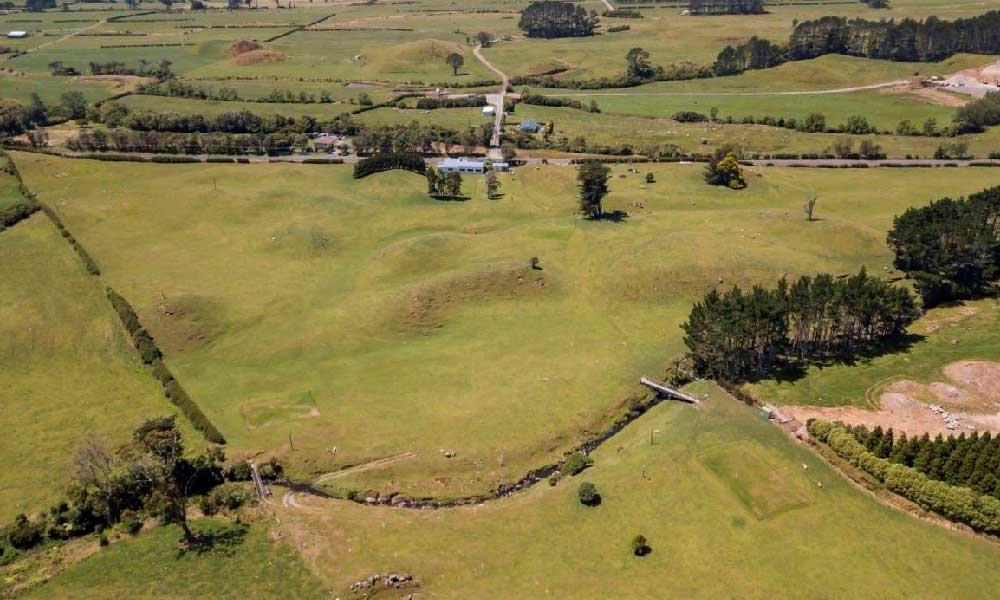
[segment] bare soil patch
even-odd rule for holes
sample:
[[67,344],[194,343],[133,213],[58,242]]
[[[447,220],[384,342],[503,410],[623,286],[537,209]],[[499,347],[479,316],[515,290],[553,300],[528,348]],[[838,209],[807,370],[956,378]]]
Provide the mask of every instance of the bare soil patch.
[[266,49],[260,44],[254,41],[246,40],[241,40],[234,43],[231,47],[231,52],[233,56],[233,63],[240,66],[246,66],[284,61],[288,57],[284,53]]
[[910,99],[934,105],[948,107],[960,107],[965,105],[967,100],[945,91],[939,88],[929,87],[924,87],[920,85],[911,85],[906,87],[887,88],[883,93],[904,96]]
[[[904,432],[909,435],[938,434],[948,435],[974,431],[1000,433],[1000,413],[995,402],[1000,401],[1000,363],[988,361],[960,361],[946,366],[944,372],[953,383],[934,382],[928,385],[908,380],[896,381],[889,386],[879,399],[880,410],[873,411],[858,407],[825,407],[791,406],[781,407],[781,413],[802,424],[812,418],[841,422],[851,425],[880,426],[884,429],[891,427],[897,432]],[[931,410],[930,404],[941,404],[959,424],[958,428],[950,429],[944,416]]]
[[960,361],[946,366],[944,372],[949,378],[961,386],[968,389],[989,400],[1000,401],[1000,363],[989,361]]

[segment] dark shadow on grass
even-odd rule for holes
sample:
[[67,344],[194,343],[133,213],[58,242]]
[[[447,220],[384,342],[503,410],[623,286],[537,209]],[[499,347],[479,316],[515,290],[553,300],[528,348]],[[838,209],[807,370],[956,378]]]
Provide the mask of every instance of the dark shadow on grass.
[[468,196],[456,196],[439,194],[437,195],[431,195],[430,197],[435,200],[449,202],[463,202],[472,199]]
[[190,551],[197,554],[215,553],[230,556],[235,554],[237,549],[244,542],[249,529],[248,525],[241,523],[233,523],[214,527],[209,529],[193,531],[198,540],[192,546],[186,546],[182,538],[181,546],[178,550],[178,559]]
[[587,217],[587,220],[594,221],[609,221],[619,223],[626,221],[629,217],[629,213],[621,210],[613,210],[615,211],[604,212],[599,215]]
[[780,382],[794,382],[804,377],[810,367],[824,368],[834,366],[853,366],[866,365],[876,358],[887,355],[909,351],[916,344],[926,340],[925,336],[911,333],[907,333],[876,344],[856,345],[850,355],[838,352],[834,352],[822,357],[810,359],[795,359],[782,364],[766,377],[755,378],[747,382],[754,382],[770,379]]

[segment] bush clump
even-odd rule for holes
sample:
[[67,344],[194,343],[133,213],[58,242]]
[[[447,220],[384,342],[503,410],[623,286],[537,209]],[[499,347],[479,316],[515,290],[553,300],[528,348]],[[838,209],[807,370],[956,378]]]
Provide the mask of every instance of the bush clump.
[[592,507],[601,504],[601,497],[595,485],[589,482],[583,482],[578,489],[578,497],[581,504]]
[[211,492],[200,499],[199,506],[205,515],[212,515],[224,510],[232,511],[253,502],[256,498],[254,493],[242,484],[227,483],[214,488]]
[[593,460],[589,457],[581,452],[576,452],[565,461],[560,470],[562,474],[572,476],[577,474],[593,464]]
[[631,542],[631,547],[634,555],[642,557],[648,554],[652,551],[651,547],[648,545],[647,540],[643,535],[639,534],[639,535],[634,536]]

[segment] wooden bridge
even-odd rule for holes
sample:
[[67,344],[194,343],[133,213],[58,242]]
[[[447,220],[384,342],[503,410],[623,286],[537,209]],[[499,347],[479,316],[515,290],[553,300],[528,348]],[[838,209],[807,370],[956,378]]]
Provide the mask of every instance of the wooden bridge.
[[651,380],[645,377],[641,377],[639,381],[641,385],[648,387],[661,395],[696,405],[700,405],[701,401],[697,398],[664,385]]

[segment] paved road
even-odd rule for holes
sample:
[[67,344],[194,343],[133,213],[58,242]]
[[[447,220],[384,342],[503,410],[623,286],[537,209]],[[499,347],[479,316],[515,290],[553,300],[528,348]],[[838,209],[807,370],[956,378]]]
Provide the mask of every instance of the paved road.
[[545,96],[678,96],[789,96],[838,94],[908,85],[909,80],[896,80],[888,82],[859,86],[820,90],[800,91],[752,92],[581,92],[541,94]]
[[491,103],[495,108],[495,115],[494,130],[490,142],[490,159],[499,158],[499,149],[501,138],[503,115],[504,117],[504,103],[506,91],[509,85],[509,78],[507,74],[502,71],[486,59],[481,53],[482,45],[477,45],[474,49],[474,54],[481,63],[489,69],[500,76],[502,80],[501,88],[498,93],[487,95],[487,101]]

